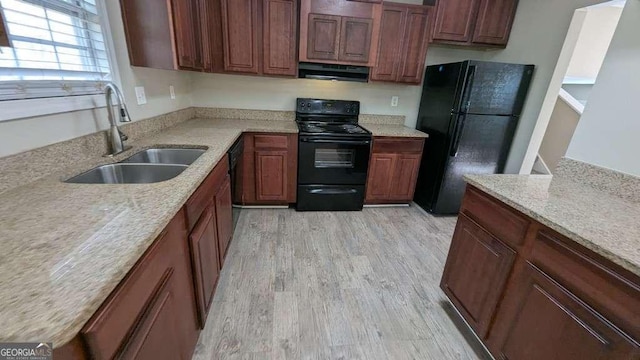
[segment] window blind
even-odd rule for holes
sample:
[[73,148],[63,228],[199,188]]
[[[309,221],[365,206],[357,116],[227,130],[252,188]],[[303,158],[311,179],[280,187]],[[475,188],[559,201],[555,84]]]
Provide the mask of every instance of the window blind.
[[0,0],[0,9],[4,15],[9,39],[13,47],[0,47],[0,100],[4,100],[94,94],[102,92],[105,83],[111,80],[110,69],[106,45],[103,33],[97,0]]

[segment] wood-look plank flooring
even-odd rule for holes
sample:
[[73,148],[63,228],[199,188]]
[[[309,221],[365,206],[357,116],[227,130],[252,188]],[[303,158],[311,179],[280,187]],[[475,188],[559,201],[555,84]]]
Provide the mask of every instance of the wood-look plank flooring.
[[298,212],[288,209],[243,209],[241,214],[205,328],[200,337],[193,360],[230,359],[477,359],[486,357],[476,340],[472,338],[456,316],[438,288],[456,219],[432,217],[416,207],[401,208],[367,208],[361,212]]

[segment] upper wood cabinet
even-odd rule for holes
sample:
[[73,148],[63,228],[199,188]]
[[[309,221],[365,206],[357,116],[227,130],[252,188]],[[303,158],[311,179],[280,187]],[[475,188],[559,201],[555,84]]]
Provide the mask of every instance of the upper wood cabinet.
[[394,203],[407,203],[413,199],[424,143],[424,139],[388,138],[374,138],[366,187],[365,204]]
[[501,45],[506,45],[508,41],[517,5],[517,0],[481,0],[477,21],[473,35],[472,42],[478,44]]
[[242,203],[248,205],[271,205],[295,203],[297,186],[297,134],[245,134],[244,139],[244,149],[242,163]]
[[259,0],[221,0],[224,59],[224,71],[258,74],[260,70],[259,65],[259,41],[258,37],[259,31],[258,4],[259,6]]
[[339,61],[354,63],[368,63],[370,57],[371,39],[373,27],[373,19],[349,17],[343,17],[341,22],[340,41],[340,50],[338,56]]
[[307,47],[307,60],[332,60],[337,61],[339,56],[340,34],[342,17],[331,15],[309,14],[308,36]]
[[179,69],[212,72],[256,75],[297,76],[297,0],[170,0],[165,4],[159,4],[151,0],[120,0],[131,64],[135,66],[168,69]]
[[298,1],[294,0],[263,0],[263,73],[269,75],[279,75],[296,76],[297,74],[297,5]]
[[299,53],[300,61],[365,66],[374,66],[377,58],[378,39],[380,32],[380,22],[382,11],[381,2],[336,0],[301,0],[300,15],[300,42]]
[[377,65],[372,70],[370,79],[374,81],[382,81],[395,82],[419,85],[422,81],[424,71],[430,26],[430,7],[408,5],[388,2],[383,4],[383,10],[379,43]]
[[435,22],[431,37],[433,42],[449,44],[485,46],[494,46],[503,47],[507,45],[517,6],[517,0],[438,0],[436,9]]
[[473,29],[476,19],[480,0],[438,0],[435,19],[434,30],[432,36],[434,41],[439,40],[461,42],[469,42],[473,33]]
[[197,13],[196,2],[192,0],[171,0],[173,12],[173,18],[177,52],[178,65],[180,68],[193,69],[202,69],[201,46],[199,41],[200,33],[200,19]]

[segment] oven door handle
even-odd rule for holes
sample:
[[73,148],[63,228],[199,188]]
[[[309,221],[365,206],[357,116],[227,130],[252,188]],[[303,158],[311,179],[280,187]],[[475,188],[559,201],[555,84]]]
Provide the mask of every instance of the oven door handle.
[[369,140],[333,140],[311,139],[307,139],[303,138],[299,141],[303,142],[314,143],[326,143],[335,144],[356,145],[368,145],[372,142]]
[[356,189],[347,189],[330,188],[326,189],[313,189],[307,190],[310,194],[331,195],[350,194],[354,194],[358,192]]

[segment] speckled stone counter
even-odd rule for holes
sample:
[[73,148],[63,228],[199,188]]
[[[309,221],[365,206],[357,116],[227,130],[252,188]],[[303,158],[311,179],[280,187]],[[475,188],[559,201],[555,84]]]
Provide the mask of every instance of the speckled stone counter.
[[464,177],[468,183],[482,190],[545,225],[632,272],[640,276],[640,204],[567,177],[538,175],[468,175]]
[[[53,342],[57,348],[72,339],[129,271],[242,132],[275,132],[298,133],[294,121],[226,120],[194,119],[130,143],[135,148],[113,159],[95,157],[73,169],[50,175],[27,185],[12,189],[0,194],[0,294],[0,341],[32,341]],[[178,177],[165,182],[150,184],[111,185],[68,184],[60,181],[99,165],[121,160],[142,149],[159,145],[200,146],[208,147],[207,151]]]
[[402,125],[373,124],[361,123],[360,125],[368,130],[372,132],[373,136],[400,137],[424,138],[428,138],[428,134]]

